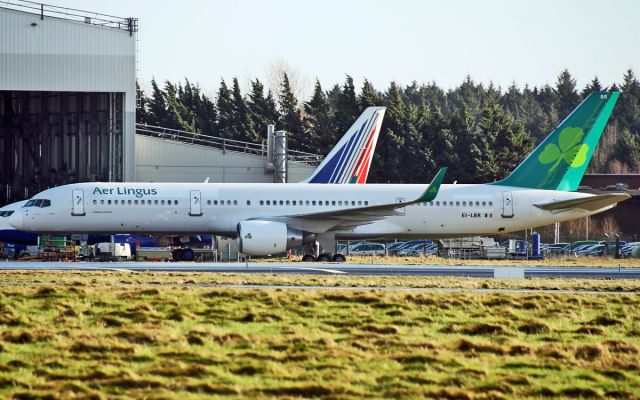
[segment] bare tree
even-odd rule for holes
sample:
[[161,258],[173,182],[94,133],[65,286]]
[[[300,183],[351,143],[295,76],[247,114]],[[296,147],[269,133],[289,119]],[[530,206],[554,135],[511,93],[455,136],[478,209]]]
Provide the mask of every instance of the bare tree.
[[265,72],[267,85],[278,101],[280,100],[280,96],[281,88],[285,73],[287,74],[292,92],[296,98],[300,102],[307,98],[310,86],[310,81],[308,77],[303,76],[301,72],[282,59],[277,59],[269,64]]

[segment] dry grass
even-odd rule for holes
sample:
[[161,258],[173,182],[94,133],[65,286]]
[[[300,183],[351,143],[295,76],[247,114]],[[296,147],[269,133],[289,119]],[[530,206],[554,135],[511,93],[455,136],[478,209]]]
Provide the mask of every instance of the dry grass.
[[[2,281],[16,283],[0,286],[0,398],[199,398],[207,396],[245,398],[450,398],[459,399],[544,398],[638,398],[640,383],[640,297],[636,294],[533,293],[416,291],[357,289],[348,291],[209,288],[192,285],[196,283],[234,283],[286,278],[269,275],[259,276],[167,273],[163,274],[100,272],[92,273],[2,272]],[[405,286],[451,284],[452,280],[362,278],[343,283]],[[555,281],[547,283],[526,280],[519,285],[596,288],[608,287],[606,281]],[[343,277],[286,277],[287,281],[319,285]],[[461,280],[460,286],[483,284],[481,280]],[[48,285],[27,285],[34,280]]]

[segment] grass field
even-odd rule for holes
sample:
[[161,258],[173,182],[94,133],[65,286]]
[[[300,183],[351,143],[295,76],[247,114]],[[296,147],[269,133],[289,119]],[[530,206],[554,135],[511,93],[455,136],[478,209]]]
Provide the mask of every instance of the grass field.
[[[636,294],[522,293],[468,291],[338,290],[304,289],[300,290],[209,288],[193,284],[258,283],[279,279],[274,275],[83,272],[71,273],[42,272],[1,272],[0,305],[0,397],[31,398],[199,398],[204,396],[362,398],[396,397],[409,398],[516,398],[529,397],[638,398],[640,393],[640,296]],[[535,280],[509,281],[458,279],[459,287],[524,287],[625,290],[638,290],[636,281],[601,281]],[[444,278],[393,278],[305,276],[284,278],[291,284],[334,284],[340,279],[344,285],[437,286],[453,287],[454,279]]]

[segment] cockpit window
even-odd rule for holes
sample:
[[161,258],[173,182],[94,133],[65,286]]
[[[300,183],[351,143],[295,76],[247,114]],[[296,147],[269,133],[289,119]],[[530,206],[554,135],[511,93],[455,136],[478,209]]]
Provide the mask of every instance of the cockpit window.
[[0,211],[0,217],[7,217],[11,216],[14,212],[15,211]]
[[42,208],[51,206],[51,201],[48,199],[32,199],[27,202],[23,207],[23,208],[32,207],[37,207]]

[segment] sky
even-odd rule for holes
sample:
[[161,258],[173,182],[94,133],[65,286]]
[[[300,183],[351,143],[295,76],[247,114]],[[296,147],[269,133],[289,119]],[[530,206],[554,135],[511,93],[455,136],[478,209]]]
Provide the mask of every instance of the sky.
[[343,84],[346,74],[352,75],[358,88],[366,77],[379,90],[385,90],[392,80],[402,84],[435,82],[445,89],[455,88],[468,75],[477,81],[506,88],[511,84],[537,86],[554,83],[558,74],[567,67],[581,88],[596,75],[605,85],[620,82],[625,71],[631,67],[640,75],[640,1],[634,0],[469,0],[423,1],[331,0],[312,1],[294,0],[187,0],[179,1],[125,0],[47,0],[50,4],[139,19],[138,78],[146,88],[150,79],[178,81],[186,78],[199,84],[206,93],[215,93],[222,77],[229,82],[235,75],[245,88],[250,79],[259,78],[269,84],[269,72],[284,64],[300,79],[303,95],[310,94],[316,77],[326,90],[336,83]]

